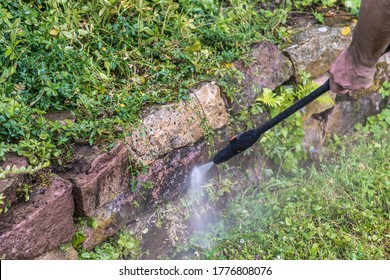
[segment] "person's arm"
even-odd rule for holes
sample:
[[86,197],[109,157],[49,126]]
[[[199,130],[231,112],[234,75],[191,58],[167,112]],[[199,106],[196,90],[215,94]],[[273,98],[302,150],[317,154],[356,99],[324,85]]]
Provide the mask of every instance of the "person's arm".
[[375,67],[380,57],[386,50],[389,46],[390,42],[390,0],[362,0],[357,26],[356,26],[351,44],[348,49],[344,50],[331,66],[330,73],[331,76],[330,81],[331,91],[338,93],[345,93],[351,90],[359,90],[368,88],[372,83],[375,72]]

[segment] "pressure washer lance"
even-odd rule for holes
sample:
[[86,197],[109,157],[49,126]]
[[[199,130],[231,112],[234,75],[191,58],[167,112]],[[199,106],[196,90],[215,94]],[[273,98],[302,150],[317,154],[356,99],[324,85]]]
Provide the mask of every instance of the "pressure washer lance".
[[294,103],[294,104],[279,114],[256,129],[252,129],[242,133],[237,134],[231,138],[229,144],[221,150],[214,156],[213,161],[215,164],[219,164],[228,160],[252,146],[260,137],[264,133],[287,118],[291,115],[305,106],[326,92],[330,90],[329,78],[325,83],[308,95]]

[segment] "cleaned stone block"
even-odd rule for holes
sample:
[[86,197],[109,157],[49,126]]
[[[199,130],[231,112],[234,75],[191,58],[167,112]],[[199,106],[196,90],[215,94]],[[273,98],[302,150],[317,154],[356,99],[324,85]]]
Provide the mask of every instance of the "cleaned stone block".
[[149,185],[153,187],[146,191],[145,195],[147,203],[147,208],[152,208],[156,205],[174,196],[189,187],[190,183],[190,179],[191,172],[195,166],[207,162],[208,158],[208,154],[206,145],[204,142],[198,145],[177,150],[158,160],[151,164],[146,174],[140,174],[137,178],[138,183],[137,187],[140,191]]

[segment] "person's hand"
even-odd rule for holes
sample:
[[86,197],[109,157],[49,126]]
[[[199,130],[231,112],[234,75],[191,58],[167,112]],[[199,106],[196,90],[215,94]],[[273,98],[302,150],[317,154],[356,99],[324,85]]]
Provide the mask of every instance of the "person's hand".
[[376,69],[375,66],[371,67],[368,67],[355,62],[353,57],[348,50],[344,50],[334,62],[330,69],[330,85],[331,91],[336,93],[345,94],[351,91],[360,90],[369,88],[372,83]]

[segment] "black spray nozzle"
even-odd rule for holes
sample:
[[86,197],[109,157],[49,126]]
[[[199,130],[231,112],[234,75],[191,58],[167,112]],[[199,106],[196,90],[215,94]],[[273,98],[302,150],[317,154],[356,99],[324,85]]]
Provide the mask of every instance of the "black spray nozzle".
[[324,84],[300,100],[299,100],[285,110],[274,117],[259,127],[239,134],[231,139],[229,144],[224,148],[218,152],[216,156],[212,159],[215,164],[218,164],[226,161],[233,157],[239,153],[247,149],[255,143],[260,137],[264,133],[288,117],[308,104],[329,90],[330,90],[330,83],[329,78]]
[[213,161],[215,164],[219,164],[228,160],[238,154],[244,151],[250,147],[257,141],[260,136],[260,134],[255,130],[253,129],[239,134],[233,137],[230,141],[228,145],[221,150],[214,156]]

